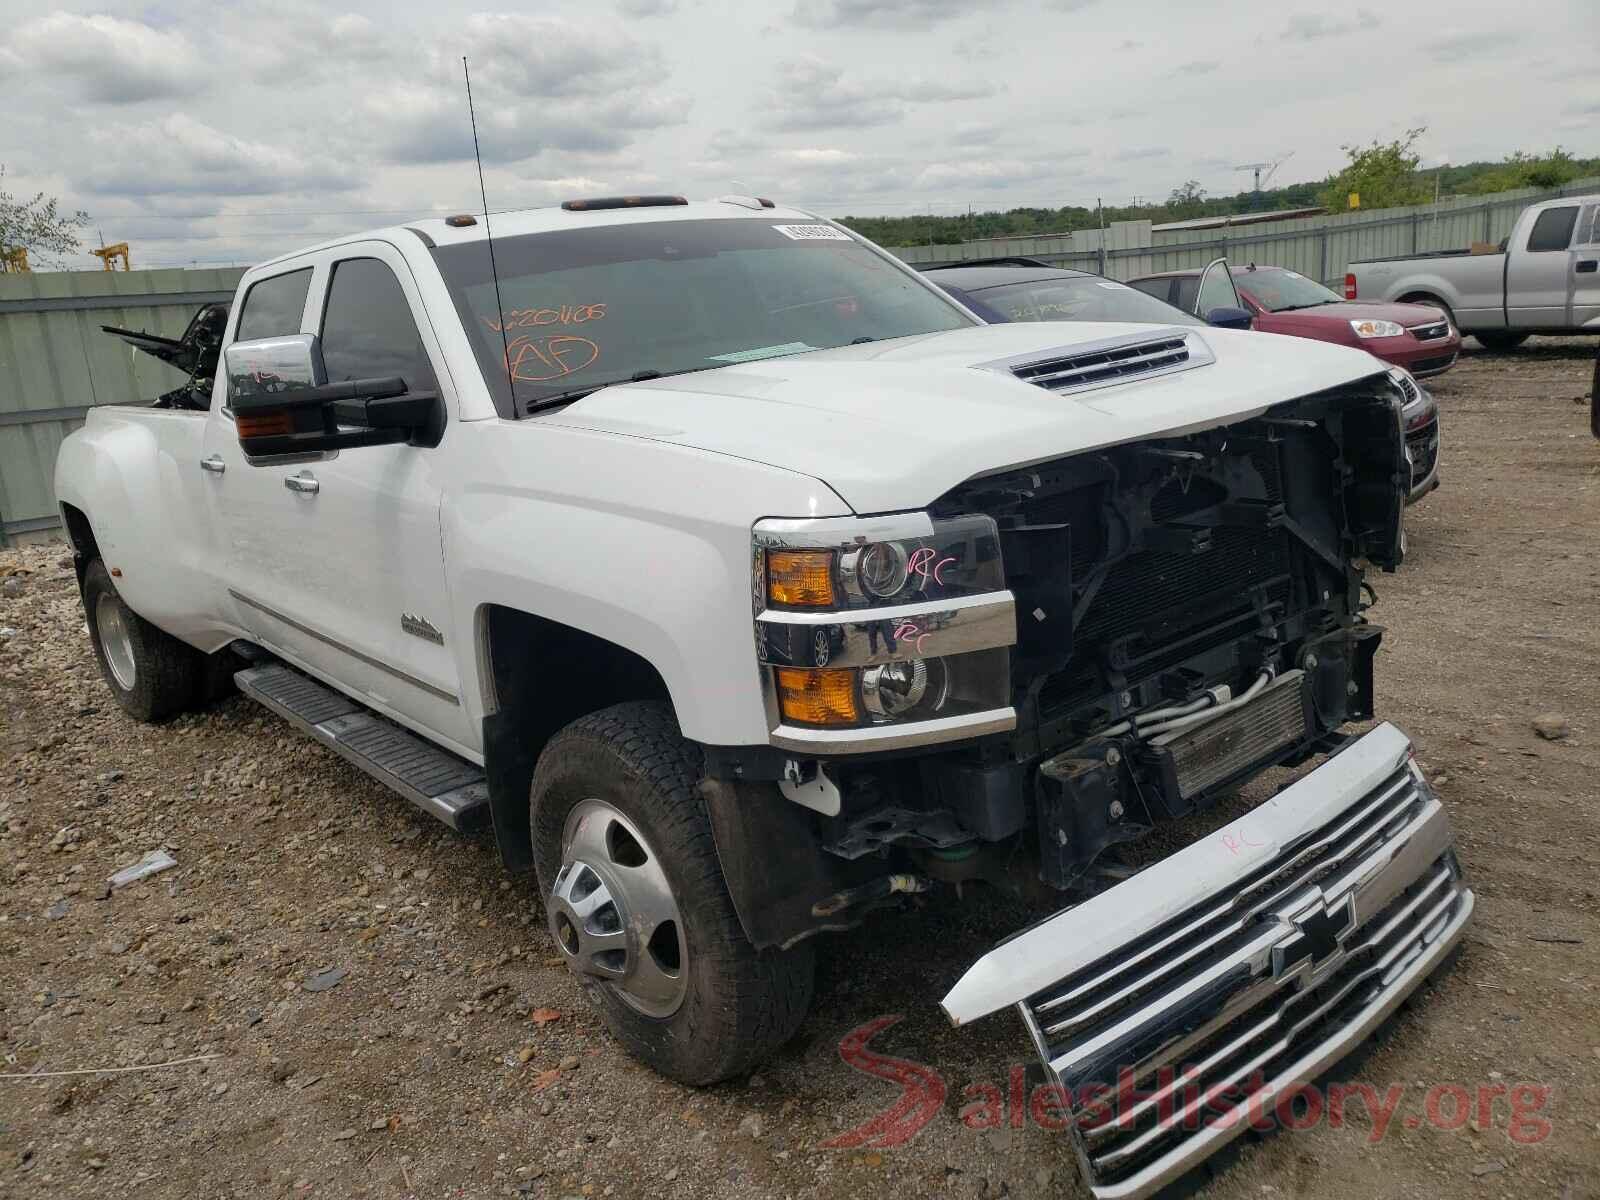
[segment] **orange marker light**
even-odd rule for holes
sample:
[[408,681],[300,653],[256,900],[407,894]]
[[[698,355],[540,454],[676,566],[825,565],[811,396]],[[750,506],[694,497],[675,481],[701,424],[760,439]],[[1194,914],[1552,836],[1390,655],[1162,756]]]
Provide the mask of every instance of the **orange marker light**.
[[774,550],[767,553],[768,598],[771,603],[794,606],[821,607],[832,605],[835,601],[833,582],[833,551],[780,551]]
[[861,715],[856,686],[856,671],[844,669],[819,669],[779,667],[776,672],[780,711],[784,719],[810,725],[833,726],[853,725],[858,723]]
[[295,433],[292,414],[285,409],[249,414],[237,413],[235,417],[237,435],[241,438],[250,438],[270,436],[286,436]]

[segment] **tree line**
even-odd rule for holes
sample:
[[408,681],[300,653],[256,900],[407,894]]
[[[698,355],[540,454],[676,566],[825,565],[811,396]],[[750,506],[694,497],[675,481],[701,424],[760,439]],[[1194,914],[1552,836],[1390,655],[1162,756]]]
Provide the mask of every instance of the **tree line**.
[[[1389,142],[1342,146],[1348,162],[1340,171],[1320,181],[1307,181],[1255,192],[1245,189],[1231,196],[1211,195],[1194,179],[1172,189],[1164,203],[1104,206],[1104,222],[1147,219],[1155,223],[1319,206],[1331,212],[1350,211],[1352,194],[1359,197],[1359,208],[1372,209],[1428,203],[1439,197],[1486,194],[1526,187],[1555,188],[1577,178],[1600,173],[1600,157],[1580,158],[1558,146],[1543,155],[1518,151],[1502,160],[1422,169],[1416,145],[1426,128],[1416,128]],[[1059,233],[1098,227],[1103,214],[1090,207],[1067,205],[1056,208],[1033,207],[955,215],[845,216],[840,222],[874,241],[889,246],[929,244],[946,245],[987,238]]]

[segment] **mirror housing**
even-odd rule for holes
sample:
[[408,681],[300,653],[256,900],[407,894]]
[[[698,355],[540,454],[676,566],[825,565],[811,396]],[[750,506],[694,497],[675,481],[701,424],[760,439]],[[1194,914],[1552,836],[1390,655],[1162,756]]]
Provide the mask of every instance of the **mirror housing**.
[[411,392],[400,377],[327,382],[317,337],[308,333],[234,343],[225,350],[229,408],[233,414],[242,450],[249,457],[301,454],[406,442],[422,445],[437,444],[443,428],[443,409],[437,392]]
[[1213,327],[1248,330],[1252,328],[1253,316],[1247,309],[1224,306],[1211,309],[1206,315],[1206,322]]

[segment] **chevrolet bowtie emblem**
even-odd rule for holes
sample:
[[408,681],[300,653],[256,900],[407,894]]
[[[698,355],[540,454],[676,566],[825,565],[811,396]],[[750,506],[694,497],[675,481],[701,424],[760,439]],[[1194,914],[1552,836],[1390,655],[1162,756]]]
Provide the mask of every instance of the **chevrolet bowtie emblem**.
[[1293,974],[1303,974],[1310,985],[1319,982],[1344,956],[1342,941],[1355,926],[1354,899],[1353,895],[1331,906],[1324,896],[1317,905],[1285,921],[1293,927],[1293,935],[1272,949],[1273,978],[1281,978]]

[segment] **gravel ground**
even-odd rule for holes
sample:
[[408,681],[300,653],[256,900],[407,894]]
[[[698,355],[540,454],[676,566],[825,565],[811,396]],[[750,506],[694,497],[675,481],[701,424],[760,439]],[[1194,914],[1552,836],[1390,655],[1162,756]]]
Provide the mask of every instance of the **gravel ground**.
[[[528,882],[502,872],[487,841],[454,835],[240,698],[158,729],[125,720],[98,678],[62,546],[0,552],[0,1135],[0,1197],[493,1196],[978,1196],[1082,1194],[1065,1136],[1030,1122],[982,1130],[982,1084],[1002,1095],[1030,1052],[1010,1015],[955,1032],[933,1004],[970,961],[1024,918],[1001,904],[912,908],[824,945],[815,1009],[796,1040],[756,1077],[700,1092],[665,1082],[628,1060],[585,1007],[537,918]],[[1600,930],[1595,863],[1600,817],[1600,449],[1587,433],[1586,397],[1595,341],[1534,342],[1512,356],[1473,354],[1433,386],[1444,414],[1443,488],[1410,512],[1410,559],[1398,576],[1378,577],[1381,711],[1410,732],[1451,810],[1480,909],[1461,956],[1343,1077],[1405,1089],[1384,1138],[1354,1105],[1343,1123],[1251,1141],[1208,1186],[1207,1195],[1600,1196],[1600,1016],[1595,977]],[[898,1086],[843,1063],[838,1044],[851,1029],[890,1016],[872,1049],[928,1065],[947,1090],[928,1124],[904,1145],[822,1146],[893,1104]],[[1523,1084],[1524,1121],[1513,1130],[1506,1096],[1453,1130],[1426,1119],[1428,1089]],[[108,874],[164,846],[178,868],[105,896]],[[138,1067],[208,1056],[181,1066],[19,1079],[18,1074]]]

